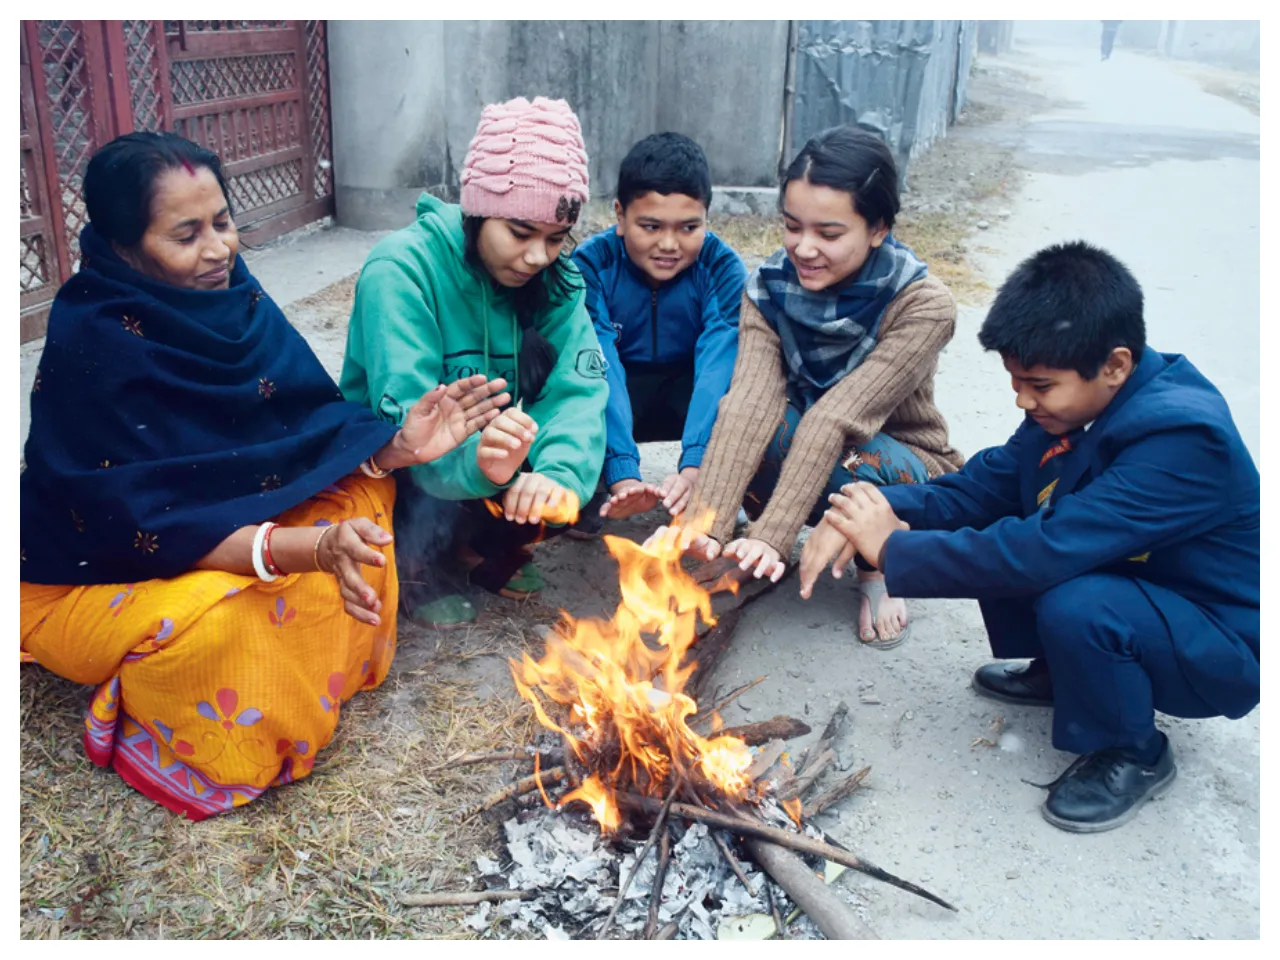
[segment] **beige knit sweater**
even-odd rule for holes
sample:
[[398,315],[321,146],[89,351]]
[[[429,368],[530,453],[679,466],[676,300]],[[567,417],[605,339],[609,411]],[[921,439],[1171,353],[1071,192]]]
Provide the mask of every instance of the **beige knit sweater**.
[[[949,445],[947,426],[932,397],[939,353],[955,334],[956,304],[948,288],[929,276],[905,288],[887,307],[878,331],[876,345],[868,357],[806,412],[799,425],[776,488],[763,514],[745,536],[766,541],[787,558],[803,525],[820,496],[848,441],[862,443],[883,431],[915,452],[931,477],[960,469],[964,457]],[[730,538],[742,498],[787,410],[786,373],[778,335],[745,294],[740,313],[738,353],[730,389],[722,400],[687,515],[696,517],[703,509],[715,510],[715,519],[711,534],[724,545]]]

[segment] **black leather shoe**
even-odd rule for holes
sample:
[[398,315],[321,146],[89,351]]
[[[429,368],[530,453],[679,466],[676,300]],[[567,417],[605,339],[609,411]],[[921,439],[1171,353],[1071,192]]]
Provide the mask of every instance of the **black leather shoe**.
[[1042,814],[1048,822],[1066,831],[1077,833],[1096,833],[1116,828],[1133,818],[1144,803],[1167,790],[1177,775],[1170,744],[1166,741],[1161,757],[1151,766],[1141,763],[1122,750],[1111,748],[1079,757],[1049,788],[1050,792],[1042,808]]
[[1047,663],[1044,659],[1035,659],[1024,665],[1010,661],[1005,661],[989,664],[977,670],[973,676],[972,685],[975,691],[983,696],[1004,702],[1033,706],[1053,706],[1052,684]]

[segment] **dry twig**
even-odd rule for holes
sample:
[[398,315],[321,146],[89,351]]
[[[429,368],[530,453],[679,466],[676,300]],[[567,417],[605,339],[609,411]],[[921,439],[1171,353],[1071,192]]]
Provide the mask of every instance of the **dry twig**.
[[460,820],[467,820],[479,813],[486,811],[505,801],[539,789],[539,780],[543,784],[554,784],[566,779],[566,773],[563,767],[555,767],[525,777],[506,787],[489,795],[483,800],[463,810],[460,816]]
[[822,813],[831,806],[850,795],[860,788],[863,779],[869,774],[871,767],[865,766],[838,784],[825,791],[813,800],[805,811],[807,816],[815,816]]
[[642,938],[647,940],[655,938],[662,899],[662,893],[669,864],[671,847],[669,827],[664,823],[659,846],[659,857],[652,888],[648,917]]
[[485,902],[496,902],[528,899],[533,896],[534,891],[512,890],[486,890],[488,891],[448,892],[400,895],[397,901],[404,906],[417,907],[430,907],[472,905]]
[[714,841],[735,875],[750,895],[754,896],[755,894],[741,865],[729,846],[722,833],[712,830],[711,834]]
[[667,797],[661,806],[654,827],[637,857],[634,867],[620,888],[613,907],[595,939],[602,939],[611,927],[622,904],[626,893],[644,861],[656,838],[665,831],[666,821],[676,796],[683,784],[683,779],[678,775]]

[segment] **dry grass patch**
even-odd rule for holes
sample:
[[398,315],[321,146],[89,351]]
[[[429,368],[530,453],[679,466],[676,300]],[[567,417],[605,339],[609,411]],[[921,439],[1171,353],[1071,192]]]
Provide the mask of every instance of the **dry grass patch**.
[[510,778],[515,766],[438,769],[454,753],[527,743],[535,729],[531,711],[510,686],[505,660],[536,641],[534,624],[555,620],[549,609],[503,602],[493,604],[477,626],[460,635],[401,629],[401,652],[381,689],[356,696],[344,709],[336,738],[322,753],[312,776],[231,813],[196,824],[168,813],[124,784],[115,773],[94,768],[81,749],[83,709],[89,690],[32,665],[21,675],[20,922],[23,938],[382,937],[473,937],[458,921],[463,911],[407,909],[397,904],[397,894],[434,889],[467,889],[473,881],[473,857],[495,849],[496,825],[485,818],[459,823],[459,811]]

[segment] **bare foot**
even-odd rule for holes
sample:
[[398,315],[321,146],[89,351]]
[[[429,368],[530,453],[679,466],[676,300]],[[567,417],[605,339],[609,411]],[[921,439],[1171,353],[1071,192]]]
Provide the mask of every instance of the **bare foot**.
[[[862,642],[873,645],[890,643],[897,640],[906,628],[908,621],[905,600],[894,598],[883,592],[883,576],[860,576],[859,582],[864,588],[859,611],[859,636]],[[878,596],[876,610],[872,612],[871,599]],[[864,587],[871,584],[879,585],[868,590]]]

